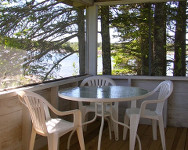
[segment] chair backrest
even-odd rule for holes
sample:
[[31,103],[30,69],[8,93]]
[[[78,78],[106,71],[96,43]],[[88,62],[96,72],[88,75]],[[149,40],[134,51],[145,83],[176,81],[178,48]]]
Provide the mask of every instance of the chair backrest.
[[158,100],[164,101],[160,103],[157,103],[156,110],[157,113],[159,113],[157,114],[162,113],[163,108],[165,100],[169,99],[168,98],[171,94],[173,90],[173,85],[172,81],[166,80],[168,81],[164,81],[159,84],[152,92],[154,93],[158,91],[159,91],[158,98]]
[[116,85],[116,83],[111,79],[106,77],[100,76],[92,76],[90,77],[89,77],[85,79],[81,82],[80,86],[105,86]]
[[[93,76],[89,77],[85,79],[81,82],[80,86],[114,86],[117,84],[111,79],[106,77],[100,76]],[[83,106],[82,102],[77,103],[79,104],[79,108],[81,108]],[[96,105],[94,103],[90,103],[90,105],[94,105],[92,106]]]
[[25,91],[18,91],[17,93],[19,97],[19,100],[28,108],[31,118],[33,125],[36,131],[37,132],[43,135],[47,135],[46,120],[50,119],[50,115],[49,110],[48,108],[46,99],[45,99],[41,96],[33,92]]

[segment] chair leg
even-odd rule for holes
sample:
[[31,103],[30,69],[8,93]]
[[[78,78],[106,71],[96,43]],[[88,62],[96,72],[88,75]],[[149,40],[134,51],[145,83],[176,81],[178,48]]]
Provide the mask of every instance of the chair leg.
[[71,149],[70,148],[70,143],[72,136],[75,131],[74,129],[70,134],[68,138],[67,146],[67,150]]
[[[82,113],[82,123],[84,123],[88,121],[88,113]],[[84,125],[83,127],[83,131],[86,132],[87,130],[87,125]]]
[[[128,128],[126,127],[124,127],[123,132],[123,140],[126,140]],[[124,124],[129,125],[129,117],[125,114],[124,120]]]
[[130,117],[130,145],[129,150],[134,150],[135,146],[137,131],[140,118],[140,115],[138,114],[132,114]]
[[79,142],[81,150],[85,150],[85,145],[84,141],[83,132],[82,126],[78,126],[76,130],[77,132]]
[[59,137],[58,136],[53,134],[54,135],[48,135],[47,139],[48,137],[48,150],[59,150]]
[[35,129],[32,127],[32,130],[30,140],[29,150],[33,150],[34,149],[34,145],[35,141],[36,133]]
[[111,134],[112,130],[111,127],[111,123],[110,119],[106,117],[105,119],[106,119],[108,124],[109,130],[109,135],[110,141],[112,139],[112,135]]
[[166,146],[165,139],[164,129],[163,118],[161,117],[159,117],[159,127],[161,138],[162,146],[163,150],[166,150]]
[[111,131],[114,132],[114,123],[111,119]]
[[[119,139],[119,133],[118,124],[114,122],[113,123],[113,127],[115,136],[115,140],[118,141]],[[113,109],[113,114],[112,112],[113,117],[117,122],[118,120],[118,112],[117,111]]]
[[102,134],[104,126],[104,113],[101,118],[101,124],[99,132],[98,144],[98,148],[96,149],[101,150],[101,144]]
[[152,119],[152,128],[153,136],[153,140],[157,140],[157,120]]

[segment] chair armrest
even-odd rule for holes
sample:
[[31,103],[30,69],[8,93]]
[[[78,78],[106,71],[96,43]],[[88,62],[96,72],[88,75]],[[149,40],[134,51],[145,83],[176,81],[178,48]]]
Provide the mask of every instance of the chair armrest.
[[81,110],[76,109],[74,110],[64,111],[60,111],[54,108],[55,109],[51,109],[53,113],[54,112],[56,115],[60,116],[73,115],[74,115],[80,111]]
[[[137,100],[132,100],[131,103],[131,108],[136,108],[137,106],[137,101],[141,99],[135,99]],[[143,95],[143,98],[142,99],[146,98],[154,94],[155,92],[156,91],[153,91],[149,92],[147,94]],[[144,99],[144,101],[145,101],[145,100]],[[146,99],[146,101],[147,101],[147,100]]]
[[165,101],[163,100],[146,100],[144,101],[143,101],[140,107],[140,114],[142,115],[143,114],[145,110],[147,105],[149,104],[153,104],[162,103]]
[[60,116],[73,115],[74,124],[77,126],[82,126],[82,117],[81,119],[82,115],[81,117],[81,111],[78,109],[71,110],[67,111],[60,111],[55,108],[50,104],[48,102],[48,106],[52,111],[53,112],[57,115]]
[[54,107],[48,102],[46,102],[47,106],[49,107],[51,111],[55,113],[56,115],[60,116],[64,116],[73,114],[73,115],[79,111],[81,111],[77,109],[73,110],[65,111],[60,111],[58,110]]
[[54,107],[47,101],[46,102],[47,107],[49,107],[51,111],[55,113],[56,115],[60,116],[73,115],[74,123],[74,125],[78,126],[82,126],[82,117],[81,119],[82,115],[81,117],[81,111],[78,109],[71,110],[67,111],[60,111],[58,110]]

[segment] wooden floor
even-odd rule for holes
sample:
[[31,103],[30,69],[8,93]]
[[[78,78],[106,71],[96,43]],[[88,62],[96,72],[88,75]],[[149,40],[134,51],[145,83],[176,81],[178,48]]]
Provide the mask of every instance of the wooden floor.
[[[186,128],[182,128],[168,127],[165,129],[166,137],[166,142],[167,150],[188,150],[188,129]],[[129,146],[129,140],[123,141],[122,138],[122,133],[123,129],[120,125],[119,129],[120,137],[119,141],[115,141],[114,139],[114,135],[112,133],[112,140],[109,139],[109,134],[107,124],[106,122],[105,125],[102,138],[101,150],[128,150]],[[159,131],[158,134],[158,140],[153,142],[152,137],[152,131],[151,126],[147,125],[139,125],[138,134],[141,140],[142,148],[142,150],[162,150],[161,145]],[[98,138],[98,134],[100,126],[100,120],[99,120],[94,123],[88,125],[88,131],[84,133],[84,137],[86,148],[86,150],[97,150]],[[76,133],[75,133],[73,137],[72,137],[70,150],[78,150],[80,149],[77,138]],[[68,134],[63,136],[60,140],[60,150],[66,150],[67,140],[68,138]],[[47,150],[47,146],[44,147],[39,150]],[[138,150],[138,144],[136,144],[135,150]]]

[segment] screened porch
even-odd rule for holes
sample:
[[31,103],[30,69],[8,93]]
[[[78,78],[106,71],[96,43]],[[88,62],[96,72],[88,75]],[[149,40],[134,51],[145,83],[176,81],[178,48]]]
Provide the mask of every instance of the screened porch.
[[[42,82],[17,88],[3,89],[0,93],[0,150],[28,150],[30,136],[32,123],[28,112],[19,101],[16,91],[23,90],[29,90],[38,93],[48,100],[53,106],[59,110],[64,111],[70,110],[78,108],[78,103],[69,101],[58,97],[58,91],[70,87],[75,87],[80,86],[80,83],[86,78],[97,74],[97,58],[98,50],[97,52],[98,14],[98,6],[125,4],[143,2],[141,3],[150,2],[165,2],[165,0],[141,0],[143,1],[133,0],[130,1],[122,0],[117,1],[113,0],[108,1],[106,0],[98,0],[94,1],[90,0],[73,0],[69,1],[65,0],[59,0],[66,4],[77,7],[82,7],[86,8],[86,19],[87,23],[86,28],[86,41],[84,57],[80,56],[80,59],[84,59],[84,62],[80,62],[84,71],[78,75],[50,81],[51,82]],[[167,150],[184,150],[188,149],[188,116],[187,118],[188,110],[188,81],[187,77],[179,76],[158,76],[136,75],[103,75],[115,81],[116,85],[138,87],[151,91],[161,82],[165,80],[170,80],[173,82],[174,88],[172,93],[164,107],[163,118],[164,116],[165,132]],[[141,140],[143,150],[158,150],[162,149],[160,140],[160,136],[157,141],[153,141],[152,137],[151,123],[142,119],[138,129],[138,134]],[[128,149],[129,145],[129,138],[125,141],[122,140],[122,132],[123,128],[119,126],[119,134],[120,136],[118,141],[114,141],[114,135],[112,135],[112,140],[109,139],[107,124],[105,123],[102,139],[101,149],[103,150],[110,149],[108,150],[119,149],[117,150]],[[84,137],[86,149],[91,150],[97,149],[98,134],[100,123],[100,117],[92,124],[90,124],[88,130],[84,133]],[[37,136],[34,149],[39,150],[47,150],[47,139],[41,136]],[[124,102],[120,102],[119,109],[119,121],[123,122],[126,108],[130,107],[130,103]],[[71,142],[70,150],[79,149],[78,138],[74,135]],[[67,134],[60,139],[60,149],[66,149],[68,134]],[[136,142],[136,150],[138,146]],[[71,118],[65,118],[69,120]],[[139,103],[140,106],[141,101]]]

